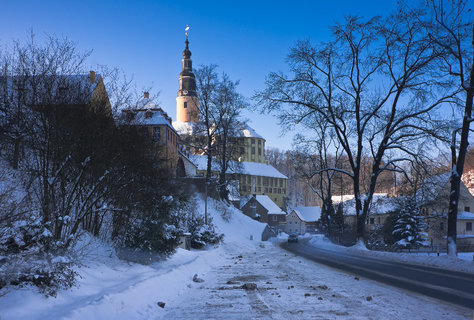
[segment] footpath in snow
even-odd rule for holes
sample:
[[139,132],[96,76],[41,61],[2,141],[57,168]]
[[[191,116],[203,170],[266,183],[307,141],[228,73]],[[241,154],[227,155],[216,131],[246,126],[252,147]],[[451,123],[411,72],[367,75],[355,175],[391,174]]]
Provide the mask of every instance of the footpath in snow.
[[[223,221],[219,213],[221,209],[211,210],[216,226],[226,235],[224,244],[202,251],[187,251],[179,249],[175,255],[166,261],[149,266],[131,264],[118,260],[111,249],[99,243],[91,241],[85,266],[80,269],[79,287],[60,292],[56,298],[46,298],[31,288],[10,291],[0,297],[0,319],[207,319],[454,319],[472,319],[472,311],[429,298],[335,270],[296,256],[281,249],[271,242],[262,242],[258,240],[264,225],[249,219],[237,210],[232,209],[230,222]],[[192,281],[195,274],[204,282]],[[164,302],[164,307],[158,306],[157,302]]]

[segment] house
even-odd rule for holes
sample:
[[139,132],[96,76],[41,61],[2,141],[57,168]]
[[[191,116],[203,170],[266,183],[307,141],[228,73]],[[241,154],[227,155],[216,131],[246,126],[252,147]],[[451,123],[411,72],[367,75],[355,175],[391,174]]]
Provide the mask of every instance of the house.
[[[429,224],[427,232],[432,245],[442,248],[446,248],[447,224],[447,216],[449,207],[450,179],[450,172],[438,175],[426,179],[417,191],[417,196],[421,205],[421,214],[425,217],[425,221]],[[459,237],[458,248],[465,246],[474,246],[474,237],[471,237],[472,231],[472,221],[474,206],[474,197],[466,186],[461,180],[460,189],[460,193],[458,205],[457,237]]]
[[308,232],[314,232],[318,229],[319,225],[319,221],[321,216],[321,208],[314,206],[312,207],[295,207],[286,217],[286,221],[285,232],[290,233],[304,234]]
[[242,207],[241,209],[243,213],[252,218],[268,224],[270,226],[277,226],[282,227],[285,223],[286,213],[279,208],[268,196],[264,195],[253,195]]
[[[391,212],[395,211],[398,207],[398,203],[404,199],[401,197],[389,197],[385,194],[373,194],[372,202],[369,209],[369,213],[366,222],[366,231],[373,231],[381,227],[385,222]],[[352,196],[352,199],[342,202],[338,205],[341,205],[343,209],[344,221],[344,225],[351,228],[355,228],[357,224],[356,217],[355,200]]]
[[123,120],[123,124],[139,131],[142,136],[150,142],[150,149],[149,151],[151,159],[170,172],[171,176],[186,176],[186,168],[178,145],[179,139],[178,134],[172,125],[172,119],[159,107],[149,98],[149,93],[145,91],[144,97],[137,102],[132,108],[122,110]]
[[[266,162],[265,157],[265,139],[253,129],[247,125],[241,124],[239,128],[228,137],[228,150],[232,150],[230,157],[230,167],[226,174],[232,175],[232,179],[238,181],[240,196],[245,197],[255,194],[260,195],[266,195],[281,208],[284,209],[288,190],[288,178]],[[186,38],[182,62],[182,70],[179,76],[179,87],[176,108],[177,120],[173,124],[180,136],[182,144],[187,146],[190,153],[199,157],[194,158],[198,175],[205,175],[207,167],[207,150],[203,150],[207,144],[207,128],[200,122],[199,113],[199,100],[197,94],[196,80],[193,72],[191,55],[188,38]],[[222,136],[217,132],[212,143],[218,146]],[[212,169],[214,176],[218,176],[220,171],[216,161]]]
[[[0,122],[4,128],[8,128],[8,136],[11,143],[6,148],[12,155],[12,164],[14,168],[18,167],[23,147],[24,132],[32,123],[25,117],[26,113],[33,115],[34,119],[40,120],[41,124],[48,125],[54,123],[56,128],[67,131],[67,135],[63,134],[59,135],[62,139],[67,136],[75,142],[77,137],[85,140],[85,136],[94,141],[104,138],[97,135],[96,130],[101,130],[105,128],[114,126],[110,101],[102,77],[91,70],[88,74],[77,74],[67,75],[57,74],[37,75],[17,75],[0,77],[0,105],[6,106],[1,114]],[[89,146],[90,141],[84,144]]]
[[472,250],[474,247],[474,232],[473,228],[474,222],[474,213],[462,211],[463,212],[458,212],[457,219],[457,246],[461,248],[464,247],[470,247]]

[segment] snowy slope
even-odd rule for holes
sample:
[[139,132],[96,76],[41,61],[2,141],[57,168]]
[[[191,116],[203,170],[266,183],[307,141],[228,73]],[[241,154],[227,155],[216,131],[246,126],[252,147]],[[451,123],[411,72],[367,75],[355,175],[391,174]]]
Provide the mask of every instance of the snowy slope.
[[[201,274],[210,270],[211,266],[219,262],[224,253],[222,246],[202,251],[188,251],[180,249],[168,260],[148,266],[124,262],[117,258],[113,248],[87,236],[82,242],[81,250],[83,266],[77,269],[80,275],[78,282],[79,286],[66,291],[59,292],[57,297],[47,298],[37,292],[36,288],[24,288],[8,292],[0,291],[0,319],[146,319],[156,314],[157,301],[169,301],[185,293],[195,273]],[[264,225],[249,218],[236,209],[210,200],[208,208],[209,214],[218,231],[225,234],[224,242],[231,247],[237,243],[243,246],[254,247],[264,228]],[[220,214],[225,211],[229,217],[228,223]],[[200,201],[201,212],[204,212],[204,202]],[[251,235],[255,240],[250,240]]]

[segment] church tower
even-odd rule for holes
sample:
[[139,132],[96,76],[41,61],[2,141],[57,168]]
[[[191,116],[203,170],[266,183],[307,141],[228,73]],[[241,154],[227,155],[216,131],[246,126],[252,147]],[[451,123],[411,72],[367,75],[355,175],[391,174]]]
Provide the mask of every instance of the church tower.
[[179,89],[177,99],[177,121],[182,122],[190,122],[199,123],[199,105],[196,88],[196,80],[192,68],[191,51],[189,50],[188,31],[187,33],[188,27],[186,29],[186,35],[185,48],[183,52],[182,67],[182,71],[179,76]]

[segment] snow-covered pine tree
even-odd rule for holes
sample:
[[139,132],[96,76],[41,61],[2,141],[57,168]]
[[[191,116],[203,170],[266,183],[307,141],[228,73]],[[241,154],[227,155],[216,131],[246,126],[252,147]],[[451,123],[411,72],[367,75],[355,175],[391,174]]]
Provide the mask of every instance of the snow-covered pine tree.
[[424,231],[426,225],[423,221],[422,217],[419,215],[420,209],[414,199],[408,199],[402,203],[399,213],[392,232],[396,240],[396,244],[409,249],[412,248],[417,248],[426,245],[427,241],[427,235]]

